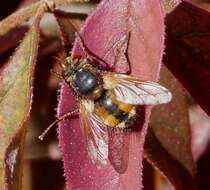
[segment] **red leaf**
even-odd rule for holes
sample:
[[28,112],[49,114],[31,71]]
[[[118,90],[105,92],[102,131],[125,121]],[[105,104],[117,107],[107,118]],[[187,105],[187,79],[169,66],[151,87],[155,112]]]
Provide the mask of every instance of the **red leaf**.
[[208,90],[210,85],[210,34],[210,13],[207,12],[186,2],[183,2],[177,7],[175,11],[168,15],[166,21],[167,27],[166,34],[167,32],[166,45],[166,53],[163,60],[164,63],[171,71],[181,82],[183,85],[206,112],[210,115],[210,91]]
[[[123,53],[120,57],[122,61],[121,64],[115,65],[114,63],[118,46],[126,52],[126,47],[131,67],[131,74],[146,80],[158,80],[160,65],[163,51],[164,31],[163,18],[159,1],[157,0],[145,0],[140,2],[137,0],[124,0],[120,1],[116,0],[112,0],[108,1],[104,0],[88,18],[82,28],[80,33],[85,43],[89,50],[108,63],[109,67],[117,72],[126,72],[130,70],[127,62],[122,62],[126,59]],[[59,139],[64,161],[64,169],[68,187],[70,189],[99,189],[103,190],[107,189],[111,190],[124,189],[142,189],[142,172],[143,146],[148,124],[148,120],[150,113],[150,109],[142,110],[145,120],[141,126],[138,126],[141,130],[137,132],[131,132],[129,135],[130,140],[129,151],[129,156],[128,167],[125,173],[121,175],[114,170],[111,164],[107,164],[107,166],[101,169],[98,168],[92,163],[87,155],[83,137],[79,125],[79,119],[71,119],[61,122],[59,126]],[[60,101],[58,108],[58,116],[73,109],[76,105],[75,99],[70,89],[67,85],[63,85],[61,89]],[[73,55],[81,55],[82,53],[77,40],[73,49]],[[128,48],[125,39],[130,33],[130,38]]]
[[23,27],[16,28],[10,31],[5,35],[0,37],[0,42],[1,46],[0,49],[0,53],[1,55],[11,49],[17,46],[18,42],[22,39],[22,37],[28,30],[28,26],[21,26]]
[[145,145],[146,156],[149,161],[155,166],[160,169],[163,174],[168,178],[175,188],[179,190],[194,189],[195,167],[191,150],[191,135],[187,104],[183,88],[180,84],[167,69],[163,67],[161,74],[161,83],[165,86],[172,92],[173,96],[172,101],[168,104],[155,107],[152,112],[151,119],[151,127],[149,131]]
[[210,4],[208,0],[185,0],[195,5],[196,6],[197,6],[201,8],[210,12]]
[[151,129],[149,129],[147,136],[146,146],[150,145],[148,146],[150,147],[145,149],[147,149],[147,159],[152,165],[157,167],[160,171],[162,175],[166,177],[172,184],[175,188],[177,190],[194,190],[195,188],[195,180],[190,176],[188,171],[176,160],[166,151],[160,142],[156,137]]

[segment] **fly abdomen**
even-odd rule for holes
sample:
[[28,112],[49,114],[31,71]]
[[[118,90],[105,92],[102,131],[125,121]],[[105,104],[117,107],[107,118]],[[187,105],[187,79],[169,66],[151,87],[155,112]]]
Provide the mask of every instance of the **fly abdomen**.
[[113,102],[113,100],[105,94],[99,99],[99,104],[104,107],[107,111],[118,119],[122,120],[126,117],[127,113],[126,113],[120,109],[119,108],[117,104]]
[[105,91],[105,92],[96,102],[96,112],[108,126],[115,127],[119,124],[123,122],[128,120],[129,116],[129,113],[133,107],[132,105],[127,104],[117,101],[114,97],[109,91]]

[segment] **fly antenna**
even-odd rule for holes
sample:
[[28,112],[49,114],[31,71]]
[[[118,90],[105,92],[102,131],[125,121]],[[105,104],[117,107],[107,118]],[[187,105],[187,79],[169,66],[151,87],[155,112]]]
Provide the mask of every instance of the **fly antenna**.
[[89,50],[85,44],[85,43],[80,34],[76,31],[75,33],[76,37],[77,40],[78,38],[80,46],[85,55],[88,59],[92,61],[94,60],[98,60],[100,61],[107,66],[108,64],[102,59],[95,54],[91,51]]
[[43,140],[45,136],[51,128],[57,124],[58,123],[77,113],[79,112],[78,109],[75,109],[75,110],[68,112],[62,116],[57,119],[47,127],[44,131],[38,138],[41,140]]

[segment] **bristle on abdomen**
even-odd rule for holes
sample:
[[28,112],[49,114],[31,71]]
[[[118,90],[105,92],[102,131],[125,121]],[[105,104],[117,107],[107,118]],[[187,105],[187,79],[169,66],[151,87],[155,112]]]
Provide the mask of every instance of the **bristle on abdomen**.
[[105,124],[111,127],[116,127],[120,126],[122,128],[126,127],[125,125],[127,120],[129,120],[132,114],[129,113],[136,108],[133,105],[127,104],[126,104],[117,100],[116,99],[110,91],[106,91],[95,103],[95,113],[103,120]]

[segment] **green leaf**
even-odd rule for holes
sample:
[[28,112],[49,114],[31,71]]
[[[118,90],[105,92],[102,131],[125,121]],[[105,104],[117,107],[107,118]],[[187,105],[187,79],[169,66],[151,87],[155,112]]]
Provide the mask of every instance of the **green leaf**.
[[1,189],[8,190],[8,189],[17,190],[21,189],[22,184],[22,179],[23,171],[22,173],[24,147],[27,125],[29,115],[32,101],[32,89],[34,68],[36,60],[38,47],[39,37],[39,23],[42,16],[44,12],[44,7],[40,7],[39,11],[38,11],[31,28],[9,61],[1,71],[0,74],[0,179]]

